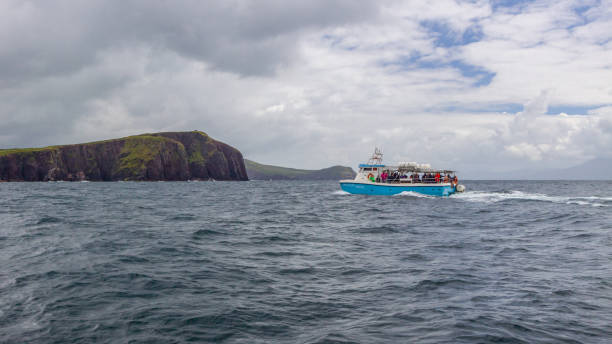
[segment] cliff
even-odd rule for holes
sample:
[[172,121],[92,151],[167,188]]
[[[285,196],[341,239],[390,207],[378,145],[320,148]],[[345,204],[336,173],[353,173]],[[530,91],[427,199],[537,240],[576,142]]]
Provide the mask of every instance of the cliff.
[[227,144],[217,141],[200,131],[191,132],[172,132],[147,134],[97,142],[39,148],[13,149],[0,150],[0,181],[76,181],[80,180],[101,181],[135,180],[139,181],[184,180],[194,179],[205,180],[212,178],[216,180],[248,180],[243,158],[240,152]]
[[245,159],[246,167],[248,176],[252,179],[267,180],[328,180],[351,179],[355,178],[355,173],[350,167],[336,166],[318,170],[307,170],[288,168],[262,164]]

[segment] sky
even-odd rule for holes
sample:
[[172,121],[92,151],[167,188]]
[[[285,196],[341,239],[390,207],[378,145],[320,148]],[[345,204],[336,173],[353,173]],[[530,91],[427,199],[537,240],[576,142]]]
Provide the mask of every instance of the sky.
[[456,1],[331,0],[185,1],[30,1],[4,0],[0,2],[0,148],[29,147],[92,141],[150,132],[200,130],[239,149],[245,157],[262,163],[301,168],[321,168],[339,164],[354,167],[368,158],[375,146],[382,147],[387,164],[400,161],[430,162],[434,167],[455,169],[480,178],[486,173],[545,168],[564,168],[595,159],[612,159],[612,0],[585,1]]

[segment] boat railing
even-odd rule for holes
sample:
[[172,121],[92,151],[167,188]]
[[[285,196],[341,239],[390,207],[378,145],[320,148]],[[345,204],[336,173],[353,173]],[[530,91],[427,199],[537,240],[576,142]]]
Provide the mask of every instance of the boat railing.
[[445,181],[444,178],[440,178],[437,182],[434,178],[422,178],[417,180],[413,180],[409,178],[402,178],[400,179],[389,179],[377,181],[377,183],[394,184],[439,184],[450,183],[452,180]]
[[431,177],[424,176],[420,176],[416,178],[406,175],[401,175],[397,176],[391,175],[383,179],[379,174],[375,180],[377,183],[394,184],[437,184],[452,183],[454,180],[454,174],[452,177],[450,172],[440,175],[436,179],[435,175]]

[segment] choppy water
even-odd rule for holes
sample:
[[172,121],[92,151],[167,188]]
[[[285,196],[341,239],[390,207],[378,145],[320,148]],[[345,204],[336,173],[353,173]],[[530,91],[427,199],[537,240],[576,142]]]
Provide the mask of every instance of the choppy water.
[[411,194],[389,197],[346,195],[335,182],[63,183],[0,183],[0,343],[171,343],[194,342],[257,343],[608,343],[612,341],[612,182],[466,182],[468,193],[448,198],[419,197]]

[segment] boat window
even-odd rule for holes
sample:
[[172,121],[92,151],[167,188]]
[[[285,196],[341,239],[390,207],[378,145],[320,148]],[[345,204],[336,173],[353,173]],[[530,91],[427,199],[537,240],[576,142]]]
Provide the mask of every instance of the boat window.
[[373,168],[374,171],[378,170],[376,169],[378,168]]
[[364,171],[370,171],[373,169],[369,168],[363,168]]

